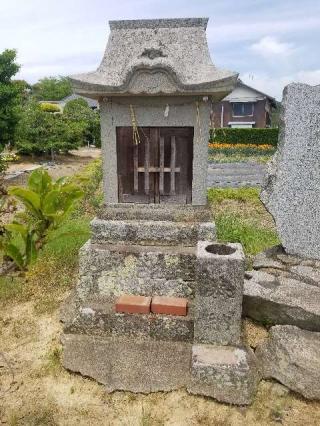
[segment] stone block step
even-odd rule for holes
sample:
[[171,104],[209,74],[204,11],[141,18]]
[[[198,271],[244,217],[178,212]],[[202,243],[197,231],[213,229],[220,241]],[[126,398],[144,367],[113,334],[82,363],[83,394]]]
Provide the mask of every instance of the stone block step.
[[147,314],[142,314],[116,313],[114,305],[114,301],[100,299],[97,301],[92,301],[77,307],[73,313],[69,316],[70,320],[66,320],[64,327],[64,332],[68,334],[83,334],[110,337],[133,337],[145,340],[154,339],[158,340],[191,342],[193,339],[193,309],[192,302],[189,306],[187,316],[182,316],[164,315],[151,313]]
[[216,237],[215,225],[211,222],[201,223],[191,223],[167,221],[152,221],[126,220],[128,221],[95,219],[91,222],[92,240],[93,243],[110,243],[143,244],[160,246],[177,245],[195,246],[198,240],[204,240],[215,241]]
[[103,207],[98,214],[98,218],[102,220],[132,220],[161,221],[186,222],[188,223],[197,222],[211,222],[213,218],[211,210],[208,206],[200,206],[184,205],[182,209],[181,206],[166,204],[167,205],[159,204],[148,204],[118,203],[116,204],[108,204]]

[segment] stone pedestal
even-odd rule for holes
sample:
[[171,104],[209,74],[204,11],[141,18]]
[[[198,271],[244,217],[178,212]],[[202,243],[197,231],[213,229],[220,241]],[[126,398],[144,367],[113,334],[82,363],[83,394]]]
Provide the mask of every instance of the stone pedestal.
[[202,241],[198,243],[196,273],[197,284],[195,294],[195,341],[201,343],[210,343],[226,345],[236,345],[240,343],[241,320],[243,289],[245,266],[245,258],[241,244],[213,244],[208,241]]
[[[236,404],[246,404],[250,402],[255,389],[257,373],[251,355],[244,348],[236,347],[240,342],[241,307],[244,272],[244,256],[240,244],[215,244],[215,227],[211,219],[210,211],[205,207],[153,206],[144,205],[136,206],[112,205],[103,209],[98,217],[92,223],[92,239],[83,246],[80,252],[80,272],[78,284],[72,299],[67,302],[63,313],[64,331],[62,340],[64,348],[63,365],[68,369],[93,378],[104,384],[109,391],[122,390],[137,392],[166,391],[186,386],[190,392],[211,396],[219,400]],[[115,308],[116,299],[123,294],[146,296],[165,296],[184,297],[188,299],[188,316],[175,316],[155,314],[134,314],[116,313]]]

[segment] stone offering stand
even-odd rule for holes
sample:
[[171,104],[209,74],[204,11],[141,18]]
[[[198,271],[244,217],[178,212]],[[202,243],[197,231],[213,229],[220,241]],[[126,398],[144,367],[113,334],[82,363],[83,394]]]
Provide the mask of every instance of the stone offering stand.
[[206,395],[232,404],[247,404],[251,402],[259,379],[253,353],[242,344],[240,335],[245,259],[241,244],[216,244],[215,227],[206,203],[207,144],[213,102],[220,100],[233,90],[238,74],[216,68],[211,62],[205,34],[208,19],[203,18],[110,22],[111,32],[103,61],[96,72],[71,77],[75,91],[99,100],[101,116],[105,204],[100,213],[91,223],[92,237],[80,251],[80,276],[74,295],[64,308],[63,363],[66,368],[93,378],[106,385],[108,391],[121,390],[140,392],[165,391],[185,387],[192,393]]

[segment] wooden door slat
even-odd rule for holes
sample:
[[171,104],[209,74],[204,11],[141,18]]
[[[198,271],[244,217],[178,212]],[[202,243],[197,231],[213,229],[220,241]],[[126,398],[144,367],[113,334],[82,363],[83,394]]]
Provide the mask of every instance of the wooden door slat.
[[[151,166],[149,168],[149,173],[160,173],[161,171],[161,167],[157,167]],[[163,173],[171,173],[171,167],[163,167]],[[138,172],[140,173],[144,173],[145,171],[145,167],[138,167]],[[175,173],[180,173],[181,169],[180,167],[175,167]]]
[[160,174],[159,181],[159,191],[160,195],[163,195],[164,191],[164,138],[162,135],[160,138],[160,164],[159,170]]
[[134,175],[134,192],[137,193],[138,193],[139,188],[138,181],[138,145],[134,145],[133,150],[133,157]]
[[170,166],[171,170],[170,175],[170,195],[174,195],[175,193],[175,177],[176,157],[176,141],[175,136],[171,136],[171,153]]
[[144,171],[144,191],[146,195],[149,195],[150,187],[150,178],[149,174],[150,162],[150,148],[149,139],[147,136],[145,139],[145,152]]

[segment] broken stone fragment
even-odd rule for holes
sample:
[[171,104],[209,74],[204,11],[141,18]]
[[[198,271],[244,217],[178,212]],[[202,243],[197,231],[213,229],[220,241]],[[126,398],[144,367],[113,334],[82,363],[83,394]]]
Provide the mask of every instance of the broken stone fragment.
[[191,384],[187,390],[192,393],[208,396],[223,402],[239,405],[246,405],[251,403],[255,394],[260,378],[256,362],[255,356],[251,349],[228,346],[204,345],[194,345],[192,348],[192,364],[191,371],[192,377]]
[[274,378],[292,390],[301,394],[306,398],[311,399],[320,399],[320,333],[317,333],[299,329],[299,327],[289,326],[275,326],[270,329],[269,338],[257,347],[255,354],[258,360],[261,371],[264,378]]
[[245,275],[248,277],[244,282],[243,315],[266,324],[288,324],[315,331],[320,331],[320,287],[308,284],[298,280],[281,275],[277,277],[262,271],[251,271]]

